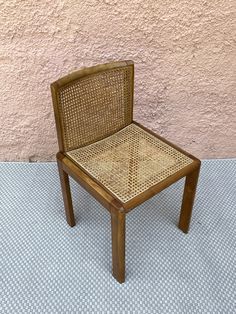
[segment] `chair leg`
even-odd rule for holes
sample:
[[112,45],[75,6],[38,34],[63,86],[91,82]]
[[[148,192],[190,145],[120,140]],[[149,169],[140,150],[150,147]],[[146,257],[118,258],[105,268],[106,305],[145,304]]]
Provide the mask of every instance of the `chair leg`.
[[75,224],[75,220],[73,210],[71,195],[70,187],[69,182],[69,178],[67,173],[63,170],[61,162],[58,159],[57,161],[58,167],[61,185],[62,192],[63,196],[64,205],[65,209],[66,217],[68,223],[72,228]]
[[125,280],[125,212],[123,211],[119,211],[116,209],[112,209],[111,212],[111,218],[112,240],[112,265],[113,263],[112,271],[113,275],[119,283],[123,283]]
[[185,233],[188,233],[190,223],[191,219],[192,210],[194,202],[199,174],[200,170],[200,164],[199,167],[195,170],[186,176],[184,192],[183,197],[182,205],[178,227]]

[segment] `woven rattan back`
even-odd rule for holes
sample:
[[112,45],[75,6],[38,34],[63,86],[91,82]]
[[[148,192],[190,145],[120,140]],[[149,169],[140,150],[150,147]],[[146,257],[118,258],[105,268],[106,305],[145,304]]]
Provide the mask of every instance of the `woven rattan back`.
[[59,145],[60,151],[69,151],[95,142],[115,133],[132,122],[133,102],[133,61],[122,61],[97,66],[84,69],[71,74],[51,84],[51,88],[55,115]]

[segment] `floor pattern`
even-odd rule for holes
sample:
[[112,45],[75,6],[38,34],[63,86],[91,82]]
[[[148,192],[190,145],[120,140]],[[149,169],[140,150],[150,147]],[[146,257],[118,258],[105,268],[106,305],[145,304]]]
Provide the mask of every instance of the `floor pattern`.
[[183,234],[177,227],[184,180],[180,181],[163,191],[128,214],[127,218],[126,257],[126,283],[119,285],[111,274],[110,214],[71,179],[71,184],[77,225],[72,229],[66,224],[57,170],[55,163],[0,163],[0,313],[51,313],[179,313],[183,314],[236,313],[236,160],[203,160],[198,191],[193,214],[191,228],[188,235]]

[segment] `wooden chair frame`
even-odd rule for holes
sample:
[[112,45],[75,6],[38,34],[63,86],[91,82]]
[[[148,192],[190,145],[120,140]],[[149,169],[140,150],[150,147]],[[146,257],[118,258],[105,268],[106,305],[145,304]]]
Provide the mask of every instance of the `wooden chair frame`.
[[[186,177],[181,210],[178,227],[185,233],[188,233],[192,211],[197,185],[201,162],[195,157],[151,131],[137,122],[131,121],[138,126],[187,156],[191,158],[193,162],[179,171],[125,203],[123,203],[95,180],[71,159],[65,153],[62,135],[62,128],[59,117],[57,92],[60,87],[70,82],[91,74],[106,70],[129,65],[133,67],[133,61],[121,61],[97,66],[84,69],[71,74],[51,84],[51,89],[56,123],[59,147],[60,151],[56,155],[60,178],[67,222],[72,228],[75,224],[75,220],[73,210],[69,180],[69,175],[76,181],[96,199],[110,212],[111,218],[112,242],[112,273],[119,283],[125,282],[125,224],[126,214],[134,208],[163,190],[182,178]],[[134,85],[132,79],[132,91]]]

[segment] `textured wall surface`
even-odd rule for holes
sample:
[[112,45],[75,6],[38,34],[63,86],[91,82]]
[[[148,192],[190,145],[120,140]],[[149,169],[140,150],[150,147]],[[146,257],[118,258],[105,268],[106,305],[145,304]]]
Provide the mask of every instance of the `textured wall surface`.
[[50,1],[16,0],[6,1],[0,0],[0,91],[1,95],[0,112],[0,160],[52,160],[57,150],[57,144],[49,85],[53,81],[81,67],[122,59],[133,59],[136,65],[135,82],[135,119],[201,158],[222,157],[236,157],[236,151],[236,25],[235,20],[236,0],[176,0],[172,1],[138,0],[125,1],[109,0],[62,0]]

